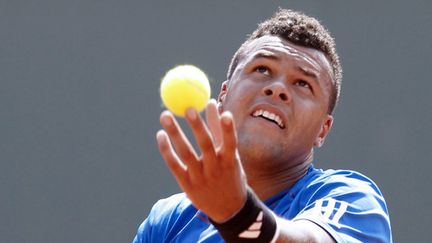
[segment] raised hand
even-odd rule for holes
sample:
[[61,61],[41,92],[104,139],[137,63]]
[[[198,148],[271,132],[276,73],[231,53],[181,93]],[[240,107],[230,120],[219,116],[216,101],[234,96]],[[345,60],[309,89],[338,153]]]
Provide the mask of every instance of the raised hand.
[[230,112],[225,112],[220,116],[215,100],[211,100],[207,105],[206,114],[207,123],[204,122],[195,109],[188,109],[186,113],[186,120],[191,128],[200,150],[202,151],[199,156],[185,135],[171,112],[165,110],[160,117],[160,121],[164,130],[157,131],[157,140],[161,154],[180,187],[187,195],[195,207],[199,209],[216,222],[224,222],[236,213],[243,205],[246,200],[247,183],[245,175],[240,162],[237,149],[237,139],[233,117]]

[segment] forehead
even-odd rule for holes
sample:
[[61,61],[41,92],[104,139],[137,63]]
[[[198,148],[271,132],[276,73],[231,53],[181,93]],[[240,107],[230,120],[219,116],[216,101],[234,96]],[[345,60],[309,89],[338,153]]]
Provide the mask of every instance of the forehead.
[[266,35],[262,37],[255,39],[248,43],[246,45],[243,50],[243,58],[241,59],[247,60],[253,58],[258,54],[279,55],[283,56],[285,55],[289,57],[300,61],[304,61],[309,65],[319,70],[322,69],[330,74],[332,73],[332,69],[330,63],[327,58],[323,52],[316,49],[295,44],[282,38],[275,36]]
[[244,46],[242,56],[239,61],[239,66],[243,61],[243,65],[254,60],[258,57],[265,57],[267,56],[271,58],[282,59],[286,58],[290,60],[294,60],[296,64],[301,67],[318,73],[321,78],[328,80],[327,84],[331,86],[333,78],[333,73],[331,65],[328,59],[323,52],[313,48],[298,45],[277,36],[267,35],[253,40]]

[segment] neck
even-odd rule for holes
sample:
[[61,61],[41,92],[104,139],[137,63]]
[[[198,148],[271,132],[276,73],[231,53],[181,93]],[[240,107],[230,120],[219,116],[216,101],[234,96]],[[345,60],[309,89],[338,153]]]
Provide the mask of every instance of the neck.
[[301,178],[306,174],[311,163],[312,159],[310,158],[303,162],[297,163],[293,166],[286,168],[275,170],[268,171],[261,168],[252,168],[256,166],[244,166],[245,172],[247,176],[248,184],[254,191],[261,200],[263,201],[273,196],[282,191],[291,187]]

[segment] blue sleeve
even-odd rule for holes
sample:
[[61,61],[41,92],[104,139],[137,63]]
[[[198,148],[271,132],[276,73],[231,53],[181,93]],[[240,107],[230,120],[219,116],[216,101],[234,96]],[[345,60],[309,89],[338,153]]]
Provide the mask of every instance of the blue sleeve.
[[137,243],[156,242],[152,240],[153,230],[153,225],[152,227],[154,220],[154,212],[156,211],[155,207],[156,209],[157,204],[155,204],[150,212],[148,216],[139,227],[136,235],[133,241],[133,243]]
[[309,195],[304,195],[306,198],[306,204],[303,210],[292,220],[308,220],[314,222],[324,229],[338,242],[392,242],[392,239],[388,211],[383,196],[375,184],[368,178],[358,173],[350,171],[336,171],[323,179],[308,185]]
[[169,217],[165,217],[170,208],[168,204],[169,200],[165,199],[162,199],[154,204],[148,216],[139,227],[136,235],[132,243],[147,243],[160,242],[164,242],[164,238],[166,234],[166,230],[168,226]]
[[157,201],[153,206],[148,216],[144,221],[139,227],[136,235],[132,243],[146,243],[161,242],[165,242],[168,234],[177,218],[176,210],[180,208],[181,211],[182,206],[181,202],[186,197],[182,194],[176,194],[167,198]]
[[138,243],[151,242],[149,238],[150,233],[151,229],[151,225],[150,227],[148,223],[148,217],[140,226],[138,229],[138,231],[133,241],[133,243]]

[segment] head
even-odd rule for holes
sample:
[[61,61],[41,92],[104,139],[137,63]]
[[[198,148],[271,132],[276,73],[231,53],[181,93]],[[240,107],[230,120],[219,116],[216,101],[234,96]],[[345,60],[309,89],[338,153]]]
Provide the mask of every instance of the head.
[[279,10],[272,18],[261,23],[253,33],[241,46],[233,57],[229,68],[227,81],[223,83],[219,97],[221,109],[231,111],[235,119],[239,142],[239,148],[242,160],[259,161],[272,161],[271,166],[279,162],[286,164],[286,160],[301,163],[310,161],[313,153],[313,147],[321,147],[332,125],[333,119],[332,114],[339,95],[341,75],[341,68],[335,49],[334,41],[326,29],[316,20],[303,14],[289,10]]
[[236,68],[240,59],[244,56],[245,47],[252,41],[266,35],[271,35],[280,37],[295,44],[316,49],[324,53],[330,62],[333,74],[332,81],[332,91],[329,101],[328,113],[332,114],[339,98],[342,76],[342,68],[335,47],[335,42],[329,31],[322,26],[319,21],[302,13],[285,9],[281,9],[273,15],[273,17],[261,23],[258,27],[241,46],[234,55],[229,66],[227,76],[227,80],[231,79],[232,75]]

